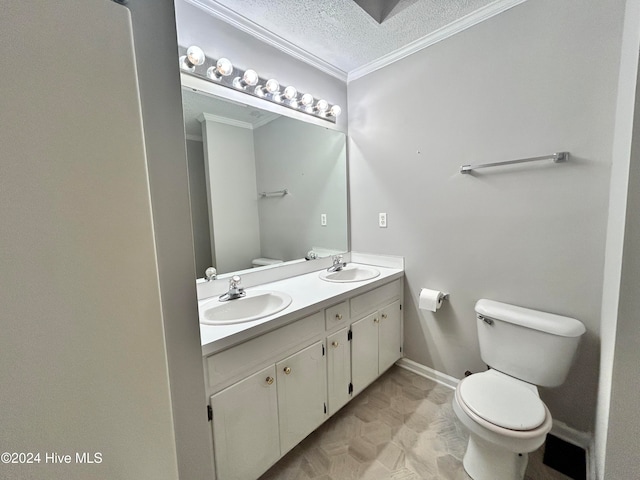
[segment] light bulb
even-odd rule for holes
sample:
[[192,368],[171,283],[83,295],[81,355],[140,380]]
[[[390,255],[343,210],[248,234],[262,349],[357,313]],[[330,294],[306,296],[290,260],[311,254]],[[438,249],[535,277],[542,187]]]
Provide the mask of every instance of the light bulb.
[[334,117],[338,117],[341,113],[341,107],[338,105],[334,105],[330,108],[329,113],[329,115]]
[[326,112],[328,108],[328,104],[326,100],[322,99],[321,99],[317,101],[316,106],[316,110],[320,113],[324,113]]
[[236,77],[232,83],[235,88],[242,89],[246,86],[255,86],[258,82],[259,77],[257,73],[253,70],[250,69],[245,71],[242,77]]
[[205,55],[203,51],[200,47],[193,45],[195,46],[190,46],[187,50],[186,56],[189,63],[195,66],[198,66],[203,64],[205,60]]
[[300,102],[302,105],[306,107],[312,105],[313,101],[313,96],[307,93],[306,93],[302,95]]
[[228,59],[224,58],[220,58],[216,63],[216,65],[208,68],[206,73],[208,78],[213,79],[219,79],[224,76],[229,76],[233,71],[233,65]]
[[275,95],[279,92],[279,83],[274,79],[269,79],[264,86],[260,85],[256,86],[253,92],[258,96],[263,97],[267,94],[272,94],[275,101],[280,101],[279,95]]
[[280,86],[277,80],[273,79],[269,79],[265,84],[265,88],[268,93],[273,94],[277,93],[279,90]]
[[292,86],[287,86],[284,90],[283,95],[285,99],[290,100],[294,99],[297,95],[297,90]]
[[242,78],[244,83],[245,83],[249,86],[255,86],[258,82],[259,78],[257,73],[253,70],[250,69],[245,71],[243,76]]
[[186,55],[181,56],[179,59],[179,65],[181,69],[186,71],[193,72],[195,71],[195,67],[203,64],[206,58],[204,52],[200,47],[194,46],[190,46],[187,50]]
[[190,72],[194,72],[195,70],[195,65],[191,64],[188,59],[186,55],[184,55],[179,58],[179,65],[180,69]]
[[231,61],[226,58],[221,58],[217,61],[216,66],[216,68],[220,75],[224,76],[228,76],[232,73],[233,69],[233,65],[232,65]]

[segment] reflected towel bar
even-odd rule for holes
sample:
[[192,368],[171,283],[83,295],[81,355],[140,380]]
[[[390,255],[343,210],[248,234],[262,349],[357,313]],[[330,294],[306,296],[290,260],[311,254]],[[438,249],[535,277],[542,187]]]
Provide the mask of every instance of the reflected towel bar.
[[475,165],[464,165],[460,167],[460,173],[467,174],[476,169],[483,168],[515,164],[520,163],[551,159],[556,163],[564,162],[568,161],[570,155],[569,152],[559,152],[547,155],[522,159],[499,162]]
[[284,196],[288,194],[290,194],[289,193],[288,189],[284,189],[282,190],[267,192],[261,192],[259,193],[260,197],[279,196]]

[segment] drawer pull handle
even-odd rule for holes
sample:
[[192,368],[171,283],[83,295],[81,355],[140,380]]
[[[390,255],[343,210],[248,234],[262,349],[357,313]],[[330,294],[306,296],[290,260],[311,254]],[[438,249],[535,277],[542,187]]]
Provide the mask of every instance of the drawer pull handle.
[[342,320],[343,317],[342,314],[336,314],[335,317],[338,320]]
[[379,323],[379,319],[377,317],[373,319],[374,323]]
[[291,368],[289,367],[285,367],[284,370],[283,370],[286,375],[289,375],[291,372]]
[[384,314],[382,314],[382,319],[386,319],[387,318],[387,314],[382,313]]
[[335,349],[336,348],[339,346],[339,342],[335,341],[333,343],[332,341],[332,345]]
[[274,378],[270,376],[269,375],[266,379],[266,383],[269,385],[272,385],[274,381]]

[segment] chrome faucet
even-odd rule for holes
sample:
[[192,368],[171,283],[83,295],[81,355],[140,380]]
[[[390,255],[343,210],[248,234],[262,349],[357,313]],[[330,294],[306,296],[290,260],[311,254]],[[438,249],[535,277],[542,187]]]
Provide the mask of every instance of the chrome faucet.
[[226,301],[233,300],[244,297],[246,293],[243,288],[238,286],[241,282],[241,277],[235,274],[229,281],[229,291],[224,294],[219,296],[219,301],[223,302]]
[[333,257],[332,255],[332,260],[333,264],[326,270],[329,272],[334,272],[342,270],[343,268],[347,266],[347,262],[343,262],[343,256],[341,255],[334,255]]

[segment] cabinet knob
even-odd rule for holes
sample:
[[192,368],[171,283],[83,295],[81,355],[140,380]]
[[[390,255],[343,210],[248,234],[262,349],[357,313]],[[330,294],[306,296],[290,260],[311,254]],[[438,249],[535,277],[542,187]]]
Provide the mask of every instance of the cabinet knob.
[[335,318],[338,320],[342,320],[343,317],[341,313],[340,315],[339,313],[335,315]]
[[382,316],[382,319],[386,319],[387,318],[387,314],[382,313],[384,314],[380,315]]
[[285,374],[289,375],[291,372],[291,368],[289,367],[285,367],[284,370],[283,370]]
[[335,341],[333,343],[332,341],[332,345],[335,349],[336,348],[339,346],[339,342]]
[[266,379],[266,383],[269,385],[273,384],[274,380],[274,378],[270,376],[269,375]]
[[379,323],[379,321],[380,321],[377,317],[373,319],[374,323]]

